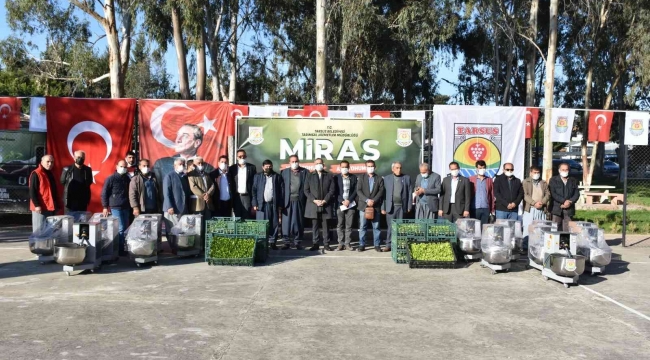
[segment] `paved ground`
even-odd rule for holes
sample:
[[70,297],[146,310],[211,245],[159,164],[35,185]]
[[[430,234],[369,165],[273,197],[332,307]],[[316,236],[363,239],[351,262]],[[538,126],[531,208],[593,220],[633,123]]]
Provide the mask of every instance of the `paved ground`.
[[582,277],[584,286],[566,289],[554,281],[544,281],[536,270],[525,270],[521,262],[510,273],[494,275],[475,264],[460,269],[446,270],[413,269],[392,263],[388,254],[343,252],[312,256],[296,251],[274,252],[271,263],[256,268],[212,267],[195,260],[166,259],[154,268],[138,269],[128,260],[102,269],[99,273],[67,277],[57,265],[39,265],[29,251],[23,234],[6,231],[0,232],[0,358],[6,359],[362,359],[439,359],[462,358],[503,359],[650,359],[650,248],[614,247],[619,259],[611,264],[605,277]]

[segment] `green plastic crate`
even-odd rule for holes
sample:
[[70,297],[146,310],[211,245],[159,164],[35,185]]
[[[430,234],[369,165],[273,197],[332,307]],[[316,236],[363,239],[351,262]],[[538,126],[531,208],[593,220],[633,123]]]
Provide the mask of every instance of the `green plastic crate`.
[[427,220],[427,235],[426,239],[429,241],[440,240],[450,240],[454,244],[457,242],[456,225],[452,223],[445,219],[437,219],[433,220]]
[[[254,266],[258,244],[257,239],[254,235],[231,235],[217,234],[213,233],[206,237],[206,241],[205,260],[208,265],[215,265],[238,266]],[[253,252],[251,257],[239,258],[214,258],[210,256],[211,248],[212,241],[214,236],[224,237],[234,239],[240,239],[245,240],[251,239],[255,240],[255,245],[253,248]]]
[[423,243],[420,241],[408,241],[407,252],[407,263],[409,264],[409,268],[422,268],[451,269],[456,268],[457,260],[456,252],[454,244],[449,240],[435,240],[423,242],[428,244],[437,243],[449,243],[453,254],[453,261],[440,261],[418,260],[412,258],[411,250],[409,245],[416,243]]
[[268,238],[266,237],[259,237],[256,239],[255,262],[262,263],[266,262],[269,252],[269,245]]
[[391,255],[394,262],[398,264],[404,264],[408,263],[407,254],[407,249],[398,249],[397,246],[391,246]]
[[258,237],[262,237],[263,236],[268,237],[269,220],[245,220],[236,224],[235,229],[235,234],[252,234]]
[[391,225],[391,232],[399,236],[416,236],[426,238],[427,230],[427,224],[415,219],[393,219]]
[[236,223],[240,222],[240,218],[222,217],[215,217],[209,220],[206,220],[205,231],[206,234],[213,234],[232,235],[236,235]]

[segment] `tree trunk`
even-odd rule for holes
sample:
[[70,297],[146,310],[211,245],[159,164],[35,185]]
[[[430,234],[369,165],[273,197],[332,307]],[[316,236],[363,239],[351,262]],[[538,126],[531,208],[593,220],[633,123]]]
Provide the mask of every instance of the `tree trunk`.
[[344,103],[348,101],[346,94],[345,82],[346,80],[345,67],[345,63],[347,48],[347,43],[344,39],[341,44],[340,55],[340,68],[339,87],[338,94],[339,92],[339,97],[338,101],[341,103]]
[[546,67],[545,100],[544,142],[544,154],[543,158],[544,180],[548,181],[552,175],[552,162],[553,150],[551,138],[551,124],[554,92],[554,76],[556,56],[557,37],[558,25],[558,0],[550,0],[550,7],[549,37]]
[[[106,16],[107,24],[104,25],[109,51],[109,72],[110,76],[111,98],[122,98],[124,95],[124,77],[122,72],[119,41],[118,34],[115,24],[114,10],[111,9],[107,10]],[[106,1],[107,5],[110,1]]]
[[494,61],[493,65],[494,65],[493,71],[494,75],[494,99],[495,105],[499,106],[499,75],[500,71],[499,48],[499,34],[498,29],[495,29],[494,37],[495,35],[494,44]]
[[[526,68],[526,106],[535,106],[535,70],[537,50],[533,44],[528,44],[528,52]],[[537,20],[538,16],[539,0],[531,0],[531,6],[529,22],[529,36],[532,41],[537,41]]]
[[205,100],[206,80],[206,44],[205,33],[201,30],[199,41],[196,52],[197,60],[197,69],[196,92],[196,100]]
[[237,70],[237,42],[238,20],[238,11],[239,7],[238,0],[233,0],[233,4],[231,8],[230,20],[231,24],[231,31],[230,46],[231,50],[230,63],[229,95],[229,101],[234,102],[236,99],[236,92]]
[[514,52],[512,40],[508,46],[507,67],[505,83],[505,87],[503,97],[503,106],[509,106],[509,102],[511,86],[513,64]]
[[[581,157],[583,169],[587,169],[588,169],[587,152],[588,139],[589,113],[590,112],[586,111],[583,116],[583,135],[581,143]],[[586,82],[585,97],[584,101],[585,109],[590,109],[590,99],[592,88],[593,80],[593,62],[590,62],[588,68],[585,81]],[[583,171],[583,181],[585,185],[590,185],[589,181],[587,183],[588,173]],[[593,155],[592,160],[593,162]]]
[[316,0],[316,30],[317,34],[316,45],[316,103],[326,103],[326,48],[325,9],[327,0]]
[[122,35],[121,52],[120,50],[121,58],[121,69],[122,77],[125,78],[128,71],[129,62],[130,58],[131,38],[132,30],[132,20],[133,16],[130,7],[122,8]]
[[179,91],[183,100],[190,100],[190,93],[186,55],[185,43],[183,37],[180,11],[177,7],[173,7],[171,12],[172,16],[173,36],[176,53],[179,76]]
[[211,80],[211,89],[213,101],[220,101],[223,99],[221,91],[222,87],[220,83],[220,71],[221,65],[220,60],[221,56],[219,42],[219,33],[221,28],[224,6],[224,2],[221,2],[219,10],[214,16],[207,0],[204,4],[204,8],[206,19],[206,32],[207,45],[210,56],[211,66],[210,68],[212,77]]

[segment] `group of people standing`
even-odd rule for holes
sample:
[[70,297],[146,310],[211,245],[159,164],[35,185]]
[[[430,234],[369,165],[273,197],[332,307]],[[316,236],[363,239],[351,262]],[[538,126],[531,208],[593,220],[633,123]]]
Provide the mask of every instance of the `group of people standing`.
[[[125,256],[124,233],[135,216],[142,214],[163,214],[167,235],[185,214],[202,214],[204,221],[214,216],[248,219],[268,220],[270,248],[278,249],[277,242],[282,238],[282,249],[303,249],[305,219],[311,220],[313,245],[308,250],[319,250],[321,241],[325,250],[333,250],[330,244],[330,220],[336,219],[338,245],[336,250],[355,250],[351,245],[352,225],[355,216],[359,221],[359,244],[355,251],[365,251],[367,229],[372,228],[374,250],[386,252],[391,250],[391,221],[412,213],[419,219],[444,218],[453,222],[460,218],[473,217],[486,224],[491,218],[523,220],[524,237],[529,223],[536,219],[545,219],[549,212],[560,230],[566,229],[575,211],[575,203],[579,196],[576,180],[569,177],[569,164],[559,164],[559,175],[545,182],[538,167],[531,167],[530,176],[522,181],[514,176],[513,163],[504,163],[503,173],[493,179],[487,176],[485,161],[476,161],[476,174],[468,178],[460,175],[459,163],[449,163],[449,173],[444,178],[432,171],[427,163],[422,163],[413,182],[410,175],[402,173],[402,163],[395,162],[391,164],[392,173],[384,176],[375,173],[376,165],[372,159],[365,162],[366,172],[358,175],[351,174],[349,161],[340,161],[338,174],[325,171],[323,159],[315,159],[313,172],[301,166],[297,155],[290,156],[288,167],[277,173],[270,160],[264,160],[260,174],[255,165],[248,163],[246,152],[240,149],[237,153],[237,164],[229,165],[227,156],[220,156],[217,168],[213,170],[198,156],[189,160],[179,157],[174,159],[174,171],[166,173],[161,181],[152,170],[148,159],[141,159],[136,166],[134,153],[130,152],[116,164],[116,172],[105,180],[101,198],[104,216],[111,214],[119,219],[120,251]],[[73,215],[87,210],[93,178],[92,170],[84,164],[85,152],[76,151],[74,164],[64,168],[60,178],[65,193],[59,198],[52,169],[54,158],[50,155],[44,155],[39,166],[30,177],[30,205],[34,230],[39,229],[45,218],[65,209],[66,213]],[[385,247],[381,247],[380,215],[385,215],[388,226]],[[517,213],[523,201],[523,219]],[[170,243],[172,252],[176,252],[174,244]]]

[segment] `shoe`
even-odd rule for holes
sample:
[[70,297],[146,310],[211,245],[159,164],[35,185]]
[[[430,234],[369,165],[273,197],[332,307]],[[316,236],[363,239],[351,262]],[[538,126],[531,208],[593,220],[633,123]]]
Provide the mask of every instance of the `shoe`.
[[361,246],[361,244],[357,249],[358,252],[364,252],[365,250],[365,246]]
[[296,246],[295,244],[295,249],[298,250],[302,250],[305,248],[303,247],[299,244],[297,244]]
[[346,248],[342,245],[338,245],[338,248],[337,246],[336,251],[341,251],[345,249]]
[[328,246],[330,245],[325,245],[323,248],[324,251],[333,251],[332,247]]
[[386,247],[382,249],[382,252],[391,252],[391,248],[390,247]]
[[319,245],[317,244],[315,244],[307,250],[312,251],[317,251],[319,249]]
[[288,250],[292,247],[288,244],[284,244],[282,248],[280,249],[284,250]]
[[381,250],[380,246],[376,246],[374,247],[375,251],[380,252],[381,252]]
[[278,248],[275,243],[271,243],[273,244],[270,244],[270,249],[273,250],[278,250]]
[[354,251],[354,247],[353,249],[352,245],[346,245],[347,250],[352,251]]

